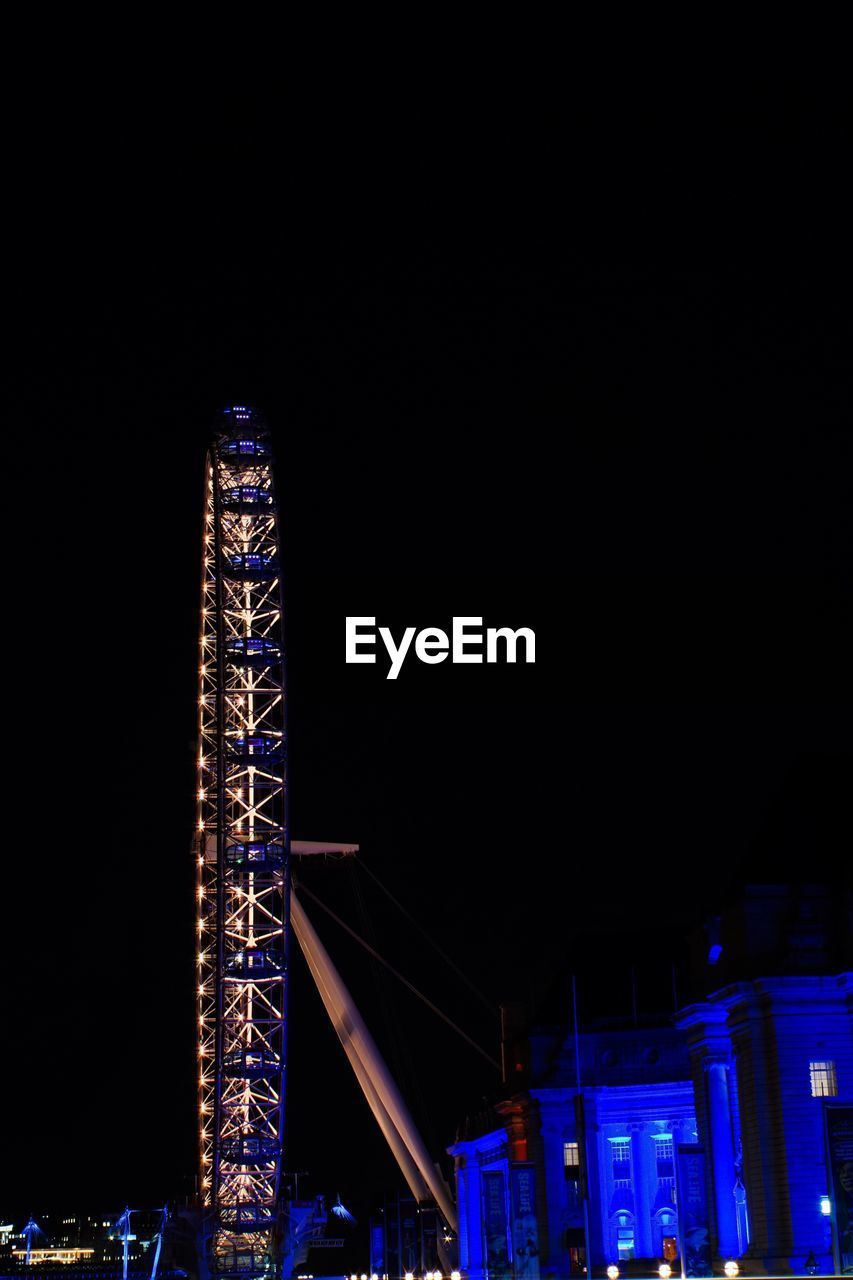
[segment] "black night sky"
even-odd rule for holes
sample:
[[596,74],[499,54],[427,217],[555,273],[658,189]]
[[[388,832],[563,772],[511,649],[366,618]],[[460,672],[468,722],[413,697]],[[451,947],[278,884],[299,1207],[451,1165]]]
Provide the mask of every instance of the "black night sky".
[[[840,879],[850,847],[851,457],[847,387],[849,288],[842,271],[838,197],[846,149],[842,100],[829,84],[716,89],[553,90],[524,102],[502,87],[432,97],[399,79],[391,88],[274,97],[241,92],[112,96],[78,88],[61,103],[29,102],[19,139],[20,225],[7,245],[7,316],[17,340],[5,447],[6,745],[0,1220],[45,1207],[157,1205],[190,1189],[195,1160],[192,841],[198,597],[203,456],[216,409],[237,400],[261,408],[274,432],[286,551],[293,835],[359,841],[364,861],[486,996],[490,1013],[357,866],[311,867],[305,883],[494,1055],[499,1001],[522,998],[551,1018],[566,1014],[568,973],[579,973],[582,1015],[630,1012],[633,965],[641,1011],[670,1008],[670,963],[687,931],[744,879]],[[363,1221],[398,1178],[297,956],[291,1029],[291,1168],[310,1171],[304,1189],[339,1194]],[[314,907],[312,916],[362,1007],[436,1155],[497,1084],[494,1072]],[[373,614],[390,627],[448,625],[454,613],[537,630],[537,667],[405,667],[399,681],[344,664],[344,616]]]

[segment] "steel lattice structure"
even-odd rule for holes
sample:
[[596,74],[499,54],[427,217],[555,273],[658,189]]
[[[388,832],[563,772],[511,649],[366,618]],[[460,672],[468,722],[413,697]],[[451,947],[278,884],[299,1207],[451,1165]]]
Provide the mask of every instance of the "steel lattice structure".
[[207,458],[200,649],[197,866],[198,1062],[201,1196],[210,1233],[210,1266],[217,1275],[249,1277],[275,1271],[279,1240],[284,1126],[290,867],[287,809],[283,620],[278,517],[269,437],[255,411],[236,406],[225,411]]

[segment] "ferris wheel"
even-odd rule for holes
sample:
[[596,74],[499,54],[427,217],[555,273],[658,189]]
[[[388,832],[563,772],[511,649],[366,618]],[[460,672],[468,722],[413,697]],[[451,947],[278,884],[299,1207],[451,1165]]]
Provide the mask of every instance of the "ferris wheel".
[[262,1276],[273,1270],[281,1234],[279,1211],[283,1163],[290,882],[290,848],[288,832],[282,588],[278,513],[269,436],[256,412],[236,405],[223,411],[206,463],[199,677],[199,736],[196,853],[197,872],[197,1027],[200,1191],[209,1237],[208,1256],[212,1272],[221,1278]]
[[456,1207],[345,985],[292,889],[291,858],[344,858],[358,854],[358,844],[289,839],[282,583],[279,522],[269,435],[258,414],[244,406],[223,410],[206,462],[199,671],[199,735],[196,832],[198,1109],[203,1280],[258,1280],[283,1276],[319,1237],[326,1219],[320,1196],[317,1207],[285,1197],[283,1184],[287,1041],[288,965],[291,925],[323,1003],[369,1105],[411,1191],[420,1203],[436,1203],[446,1222],[456,1228]]

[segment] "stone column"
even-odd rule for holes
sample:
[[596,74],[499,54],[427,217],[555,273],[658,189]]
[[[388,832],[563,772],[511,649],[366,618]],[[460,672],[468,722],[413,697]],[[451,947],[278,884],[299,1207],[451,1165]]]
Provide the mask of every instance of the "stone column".
[[734,1195],[735,1179],[735,1154],[729,1093],[728,1062],[718,1058],[708,1058],[706,1062],[706,1072],[709,1130],[711,1138],[711,1159],[717,1233],[717,1249],[722,1259],[735,1258],[739,1253],[736,1205]]
[[649,1177],[649,1148],[651,1144],[645,1123],[631,1126],[634,1199],[635,1211],[635,1251],[638,1258],[654,1258],[651,1224]]
[[689,1048],[700,1142],[706,1149],[707,1190],[714,1256],[721,1262],[739,1255],[734,1189],[736,1180],[733,1120],[729,1091],[729,1072],[732,1059],[732,1034],[728,1022],[728,1010],[724,1005],[705,1002],[684,1008],[677,1016],[677,1023],[687,1036]]
[[[563,1148],[563,1144],[566,1139],[568,1107],[563,1107],[561,1116],[553,1113],[541,1122],[540,1132],[545,1188],[545,1204],[540,1203],[537,1208],[540,1235],[539,1242],[541,1268],[557,1275],[568,1274],[568,1253],[565,1243],[563,1225],[566,1212],[566,1195]],[[547,1108],[543,1107],[540,1114],[545,1112]]]

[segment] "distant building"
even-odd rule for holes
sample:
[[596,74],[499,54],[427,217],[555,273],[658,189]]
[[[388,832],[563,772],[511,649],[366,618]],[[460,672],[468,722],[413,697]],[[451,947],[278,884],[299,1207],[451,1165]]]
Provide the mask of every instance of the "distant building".
[[[30,1253],[29,1266],[37,1266],[47,1263],[73,1264],[93,1258],[95,1252],[94,1248],[75,1246],[73,1247],[55,1247],[33,1248]],[[26,1249],[12,1249],[12,1257],[20,1262],[26,1260]]]
[[472,1279],[561,1277],[584,1274],[588,1239],[593,1276],[617,1265],[622,1274],[655,1274],[664,1263],[687,1275],[723,1274],[726,1262],[738,1261],[742,1274],[833,1273],[837,1267],[853,1275],[853,973],[830,968],[849,956],[849,904],[822,887],[759,886],[748,889],[694,943],[693,1000],[665,1024],[584,1026],[576,1041],[569,1027],[524,1029],[517,1008],[504,1009],[504,1094],[491,1108],[463,1122],[453,1146],[458,1193],[460,1267]]
[[[115,1227],[119,1215],[114,1210],[109,1213],[84,1214],[72,1212],[35,1213],[40,1233],[31,1242],[29,1268],[26,1268],[27,1244],[23,1224],[3,1226],[0,1241],[0,1277],[10,1270],[40,1268],[55,1271],[60,1267],[64,1275],[120,1275],[123,1259],[124,1243]],[[131,1275],[149,1275],[151,1265],[152,1251],[161,1220],[161,1212],[137,1211],[132,1218],[132,1232],[128,1242],[128,1260]],[[166,1247],[159,1273],[164,1280],[175,1274],[171,1268],[171,1247]]]
[[423,1277],[428,1272],[446,1272],[455,1265],[455,1242],[444,1231],[438,1210],[433,1206],[419,1205],[411,1195],[400,1194],[387,1197],[381,1211],[370,1220],[370,1274],[401,1277],[409,1273]]

